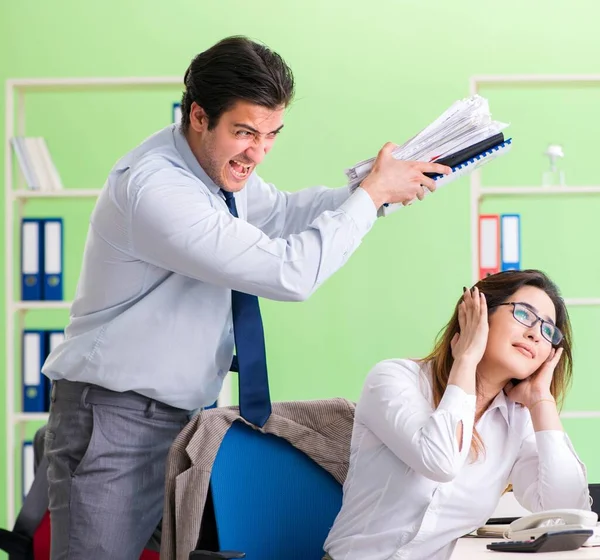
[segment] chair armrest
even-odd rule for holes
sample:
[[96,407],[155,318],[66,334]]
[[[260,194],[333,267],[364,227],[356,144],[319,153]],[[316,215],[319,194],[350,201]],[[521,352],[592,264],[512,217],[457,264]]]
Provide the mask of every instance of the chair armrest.
[[239,559],[247,557],[244,552],[234,551],[225,551],[215,552],[200,550],[196,550],[191,552],[189,556],[189,560],[207,560],[216,559],[224,560]]
[[31,537],[22,535],[13,531],[9,531],[4,529],[0,529],[0,550],[7,552],[10,556],[11,560],[33,560],[33,541]]

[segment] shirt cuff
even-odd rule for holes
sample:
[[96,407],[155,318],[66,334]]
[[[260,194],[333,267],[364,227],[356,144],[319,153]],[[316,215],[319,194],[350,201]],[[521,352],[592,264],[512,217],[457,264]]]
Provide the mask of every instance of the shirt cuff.
[[544,431],[535,432],[536,444],[538,449],[538,453],[541,458],[553,458],[559,453],[561,448],[564,450],[566,448],[575,455],[575,452],[566,433],[561,430],[542,430]]
[[365,234],[371,229],[377,217],[377,210],[371,198],[368,193],[359,187],[353,193],[340,207],[341,210],[350,216],[355,223],[361,235]]
[[340,187],[332,189],[334,193],[334,208],[336,209],[340,207],[352,194],[348,186],[343,186],[345,187]]

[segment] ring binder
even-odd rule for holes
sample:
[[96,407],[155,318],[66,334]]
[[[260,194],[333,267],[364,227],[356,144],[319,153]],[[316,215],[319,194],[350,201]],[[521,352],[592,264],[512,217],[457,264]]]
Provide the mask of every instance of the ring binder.
[[520,239],[521,235],[520,218],[520,214],[502,214],[500,219],[501,229],[501,271],[514,270],[520,270],[521,266],[521,243]]
[[44,235],[44,246],[42,295],[44,300],[63,300],[63,222],[62,218],[43,219]]
[[488,276],[500,272],[500,216],[496,214],[481,214],[479,218],[479,280]]
[[41,372],[42,366],[46,357],[46,339],[44,331],[38,330],[24,330],[22,336],[22,410],[26,413],[33,413],[46,412],[46,379]]
[[[452,172],[448,175],[435,175],[432,177],[436,182],[436,187],[438,188],[452,182],[461,177],[467,175],[479,167],[487,163],[508,152],[512,146],[512,137],[497,145],[485,150],[463,162],[458,164],[452,168]],[[403,204],[389,204],[385,203],[380,209],[378,215],[381,216],[386,216],[403,207]]]
[[23,218],[21,225],[21,299],[25,301],[38,300],[42,300],[42,278],[43,256],[43,235],[42,220],[31,218]]

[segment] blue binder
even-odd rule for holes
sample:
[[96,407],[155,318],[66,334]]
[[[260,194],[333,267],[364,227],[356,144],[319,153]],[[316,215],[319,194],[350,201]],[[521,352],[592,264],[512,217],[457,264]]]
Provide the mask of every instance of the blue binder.
[[[460,163],[451,166],[452,172],[448,175],[444,175],[425,173],[430,176],[436,181],[436,188],[441,187],[453,182],[458,179],[469,174],[476,169],[483,166],[497,158],[509,152],[512,147],[512,138],[509,138],[494,146],[490,147]],[[405,208],[401,203],[390,204],[386,203],[378,210],[378,216],[386,216],[401,208]]]
[[[46,341],[47,355],[50,355],[64,340],[65,336],[63,330],[46,330]],[[45,379],[46,385],[45,391],[46,393],[46,405],[48,411],[50,408],[50,401],[52,385],[52,380],[48,378]]]
[[520,270],[521,266],[521,245],[520,236],[521,238],[520,218],[520,214],[502,214],[500,227],[501,231],[501,271],[516,270]]
[[181,103],[173,103],[172,119],[173,123],[178,124],[182,123],[181,122],[182,118]]
[[47,388],[46,377],[41,373],[41,369],[47,355],[46,348],[46,339],[45,332],[41,330],[25,330],[22,334],[22,378],[23,400],[23,412],[39,413],[40,412],[47,412]]
[[63,300],[63,221],[59,218],[50,218],[43,221],[44,256],[43,263],[43,281],[42,296],[44,300]]
[[64,340],[65,336],[63,330],[46,330],[46,335],[47,353],[49,354],[53,352]]
[[22,445],[22,489],[23,499],[26,497],[33,483],[35,472],[35,457],[33,443],[32,441],[24,441]]
[[42,299],[42,272],[43,258],[43,228],[42,221],[38,219],[28,218],[23,218],[21,225],[21,298],[26,301]]

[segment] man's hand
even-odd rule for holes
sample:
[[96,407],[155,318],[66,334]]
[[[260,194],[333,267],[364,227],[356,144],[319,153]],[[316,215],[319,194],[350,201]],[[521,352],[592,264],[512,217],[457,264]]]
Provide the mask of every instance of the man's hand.
[[405,205],[417,198],[421,201],[425,195],[425,188],[433,192],[436,187],[435,181],[431,178],[424,175],[426,173],[447,174],[451,173],[451,168],[440,164],[414,161],[402,161],[394,159],[392,152],[395,147],[393,143],[387,142],[378,154],[371,171],[361,184],[362,188],[370,195],[375,205],[379,209],[384,203],[400,203]]

